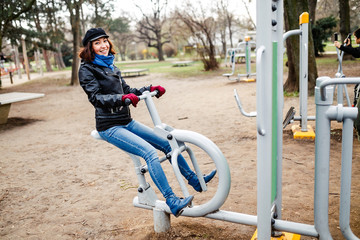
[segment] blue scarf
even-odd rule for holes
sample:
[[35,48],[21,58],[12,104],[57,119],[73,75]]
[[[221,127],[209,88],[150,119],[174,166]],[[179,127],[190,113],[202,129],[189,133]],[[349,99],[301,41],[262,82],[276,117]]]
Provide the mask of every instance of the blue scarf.
[[95,54],[95,59],[93,61],[94,64],[101,66],[107,67],[111,69],[113,72],[114,68],[113,64],[114,62],[114,55],[112,54],[110,54],[107,56]]

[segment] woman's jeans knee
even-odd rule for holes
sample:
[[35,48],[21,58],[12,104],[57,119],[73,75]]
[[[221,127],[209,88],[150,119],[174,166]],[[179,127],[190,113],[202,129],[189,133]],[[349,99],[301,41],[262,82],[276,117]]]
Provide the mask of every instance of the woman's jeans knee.
[[[139,156],[145,160],[148,166],[150,174],[154,182],[165,197],[173,193],[167,181],[166,177],[160,164],[156,149],[158,149],[166,154],[172,150],[167,140],[156,135],[152,129],[134,120],[126,125],[116,126],[100,132],[99,133],[102,138],[121,149],[132,154]],[[179,168],[183,176],[188,180],[194,173],[189,167],[182,155],[179,155],[178,160]]]
[[165,198],[173,194],[172,190],[169,185],[158,158],[157,153],[154,147],[150,142],[154,142],[154,139],[159,138],[159,137],[155,135],[151,129],[135,121],[131,121],[128,125],[118,126],[113,127],[108,129],[104,131],[99,132],[100,136],[106,140],[110,143],[127,152],[141,157],[145,160],[148,166],[149,171],[150,175],[154,182]]

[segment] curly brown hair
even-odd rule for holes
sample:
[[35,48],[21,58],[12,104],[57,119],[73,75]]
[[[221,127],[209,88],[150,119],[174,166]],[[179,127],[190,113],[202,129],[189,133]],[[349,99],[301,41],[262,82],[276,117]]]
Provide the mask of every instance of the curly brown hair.
[[360,28],[358,28],[358,29],[354,31],[354,36],[356,36],[359,40],[360,38]]
[[[88,62],[92,62],[95,58],[95,53],[92,47],[92,42],[88,42],[86,46],[80,49],[79,53],[79,57],[84,60]],[[112,42],[108,39],[109,44],[110,46],[109,53],[115,55],[116,53],[113,46]]]

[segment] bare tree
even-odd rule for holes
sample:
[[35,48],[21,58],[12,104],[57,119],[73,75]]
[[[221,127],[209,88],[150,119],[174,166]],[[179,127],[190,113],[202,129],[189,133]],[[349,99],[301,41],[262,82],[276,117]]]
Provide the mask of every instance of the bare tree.
[[[33,14],[31,14],[31,18],[33,18],[33,21],[38,32],[43,32],[45,31],[43,28],[40,15],[43,10],[48,3],[49,2],[43,3],[40,2],[36,4],[35,5],[33,9]],[[42,51],[44,59],[47,72],[52,72],[53,70],[50,61],[49,57],[49,53],[47,49],[43,48],[42,47]],[[46,35],[42,35],[44,36],[39,37],[41,42],[45,43],[48,40]]]
[[[354,30],[360,26],[360,19],[359,15],[360,5],[360,0],[322,0],[317,2],[317,6],[316,10],[317,18],[323,18],[331,16],[337,16],[338,19],[340,19],[339,24],[340,31],[343,41],[349,32]],[[348,24],[348,27],[344,26]],[[314,1],[316,0],[311,0]]]
[[183,48],[185,54],[187,51],[187,47],[193,46],[193,43],[191,43],[192,35],[192,33],[185,27],[183,22],[179,20],[177,16],[177,12],[175,11],[176,12],[171,12],[169,15],[169,20],[166,24],[171,26],[171,43],[175,45],[175,49],[179,50],[179,49]]
[[360,27],[360,19],[359,15],[360,7],[360,1],[358,0],[350,0],[350,24],[352,28],[352,29]]
[[208,71],[218,69],[219,65],[215,57],[216,52],[214,43],[217,26],[216,22],[214,18],[206,14],[205,8],[200,3],[197,8],[187,1],[186,6],[186,11],[177,11],[177,16],[185,26],[191,33],[193,38],[196,42],[198,55],[199,54],[204,65],[204,70]]
[[338,5],[338,0],[322,0],[318,2],[317,1],[316,14],[316,19],[319,19],[331,16],[337,16],[339,12]]
[[[222,54],[225,55],[227,47],[227,36],[226,32],[227,28],[227,24],[225,16],[223,14],[223,10],[221,4],[224,2],[221,0],[220,4],[218,1],[217,5],[217,9],[218,17],[217,21],[218,31],[220,35],[220,39],[222,47]],[[231,37],[230,39],[231,47],[233,47],[232,41]]]
[[[235,18],[234,14],[230,11],[229,4],[228,0],[220,0],[217,4],[217,9],[218,17],[217,21],[218,27],[218,32],[219,30],[222,46],[222,50],[223,54],[225,54],[227,42],[226,40],[229,39],[231,48],[233,47],[233,26],[235,19]],[[227,37],[227,32],[229,35],[228,39]]]
[[[250,26],[249,27],[251,26],[251,28],[256,29],[256,25],[253,19],[252,18],[251,13],[250,15],[249,7],[245,0],[242,0],[243,4],[248,16],[248,22]],[[249,2],[251,2],[251,0],[246,1]]]
[[118,17],[120,18],[113,19],[110,21],[109,28],[109,33],[113,35],[114,43],[117,47],[119,50],[122,61],[125,61],[126,52],[127,48],[130,43],[136,37],[130,32],[130,28],[129,25],[130,21],[128,17]]
[[158,51],[158,57],[159,61],[164,61],[163,45],[170,42],[170,38],[171,34],[163,28],[167,19],[166,14],[167,0],[150,0],[152,7],[152,14],[147,14],[140,6],[136,4],[136,7],[141,11],[143,18],[138,22],[137,29],[139,36],[138,35],[139,40],[143,41],[150,47],[155,47]]

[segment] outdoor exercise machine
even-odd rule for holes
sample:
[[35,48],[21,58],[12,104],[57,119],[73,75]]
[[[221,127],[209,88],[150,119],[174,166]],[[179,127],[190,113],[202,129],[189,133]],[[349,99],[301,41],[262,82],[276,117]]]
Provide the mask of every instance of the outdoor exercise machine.
[[[337,86],[337,100],[338,104],[343,104],[343,92],[344,90],[347,101],[348,106],[351,106],[349,95],[347,89],[346,84],[342,84]],[[336,75],[335,73],[335,78],[344,78],[346,77],[343,72],[342,65],[342,63],[344,54],[343,50],[341,53],[340,51],[337,47],[336,50],[339,64],[338,65],[338,69]],[[338,33],[334,33],[334,40],[337,41],[338,41]],[[350,39],[351,37],[351,32],[347,37],[346,39]],[[335,87],[334,90],[335,92]]]
[[[223,76],[227,77],[230,80],[241,81],[250,82],[254,82],[255,80],[256,79],[250,77],[256,75],[256,73],[251,73],[251,46],[255,46],[255,42],[251,41],[250,42],[250,37],[246,36],[244,40],[246,41],[244,41],[239,43],[236,48],[230,48],[226,50],[225,60],[224,61],[226,67],[228,63],[229,60],[229,65],[231,66],[232,72],[223,74]],[[233,77],[234,73],[235,75],[236,58],[240,59],[241,58],[245,58],[246,73],[244,74],[238,73],[236,78]]]
[[[144,99],[155,127],[153,133],[168,139],[174,151],[159,161],[163,162],[171,158],[175,175],[179,183],[184,196],[188,197],[189,193],[177,165],[177,156],[186,151],[189,155],[203,190],[208,190],[202,177],[202,173],[194,153],[189,145],[194,145],[204,151],[213,161],[218,171],[219,181],[216,193],[208,202],[185,209],[181,216],[202,217],[249,225],[258,225],[258,239],[268,239],[277,231],[287,231],[317,237],[321,237],[320,230],[311,225],[286,221],[279,219],[280,209],[273,204],[268,211],[270,222],[259,223],[259,216],[255,216],[228,211],[220,210],[230,191],[230,173],[228,165],[223,155],[216,145],[204,136],[194,132],[174,129],[161,122],[153,101],[151,97],[157,94],[146,92],[139,99]],[[327,85],[334,84],[335,79],[319,78],[316,91],[317,117],[319,112],[324,121],[339,120],[339,111],[345,120],[344,127],[344,142],[342,171],[344,175],[342,179],[341,200],[341,208],[342,228],[348,229],[348,222],[350,211],[350,197],[351,177],[351,165],[349,159],[351,160],[352,140],[352,134],[348,134],[352,127],[352,120],[357,114],[357,109],[353,108],[344,109],[338,106],[330,106],[333,92],[332,88],[326,88]],[[156,232],[164,232],[170,228],[170,210],[164,201],[159,201],[152,187],[146,182],[145,174],[148,170],[147,165],[142,165],[139,157],[129,154],[135,166],[135,171],[139,182],[138,195],[133,201],[134,206],[147,209],[153,210],[154,222],[154,228]],[[315,220],[319,222],[318,227],[326,230],[326,222],[328,211],[328,202],[326,197],[329,193],[329,182],[325,172],[318,169],[328,166],[322,156],[328,156],[326,151],[330,152],[330,134],[327,138],[323,137],[319,148],[320,140],[316,142],[317,150],[316,160],[321,161],[321,165],[316,167],[315,198]],[[266,169],[261,166],[267,162],[258,165],[258,178],[262,175],[274,174],[274,168]],[[266,125],[258,125],[258,135],[265,137],[273,132],[265,130]],[[267,225],[271,226],[271,232],[266,237],[260,238],[261,228]],[[329,124],[322,123],[319,131],[320,137],[331,130],[326,128]],[[279,202],[279,190],[272,180],[269,189],[276,189],[275,196]],[[285,233],[288,239],[299,239],[299,235]],[[91,135],[97,139],[102,139],[95,129]],[[266,201],[259,198],[258,205],[265,205]],[[358,80],[360,83],[360,79],[344,79],[348,82]],[[261,181],[258,188],[265,184]],[[332,239],[327,235],[324,239]],[[258,155],[258,160],[263,161]],[[264,158],[269,156],[261,156]]]
[[[194,145],[204,151],[214,163],[217,169],[219,181],[217,191],[208,202],[185,209],[181,216],[202,217],[242,224],[257,226],[256,239],[265,240],[281,235],[285,232],[295,233],[288,235],[286,239],[299,239],[298,234],[315,237],[321,240],[331,240],[328,221],[329,194],[330,130],[330,121],[335,120],[343,122],[342,165],[340,203],[340,228],[346,239],[358,239],[352,232],[349,224],[350,212],[351,168],[352,154],[352,124],[357,115],[357,108],[345,107],[340,104],[333,106],[333,85],[337,84],[360,83],[360,78],[334,78],[324,77],[318,78],[315,90],[316,116],[315,167],[314,218],[314,224],[305,224],[281,219],[282,201],[282,120],[283,102],[282,75],[279,71],[279,66],[283,61],[283,49],[277,46],[283,43],[283,1],[279,0],[265,1],[257,4],[257,27],[262,30],[258,32],[257,41],[256,65],[257,69],[256,97],[257,101],[256,123],[257,135],[257,216],[228,211],[220,210],[230,191],[230,171],[225,158],[218,147],[209,139],[195,132],[175,129],[161,122],[151,97],[157,93],[145,93],[139,98],[145,100],[149,112],[155,126],[154,133],[168,139],[173,150],[166,158],[171,158],[173,169],[184,196],[188,196],[188,192],[177,165],[178,154],[187,152],[191,160],[203,190],[206,191],[206,185],[203,180],[201,170],[194,153],[188,145]],[[132,203],[137,207],[153,210],[154,218],[154,229],[158,232],[167,231],[170,227],[170,211],[165,202],[158,199],[144,177],[148,167],[141,164],[137,157],[131,156],[135,164],[135,169],[140,185],[137,196]],[[92,135],[99,139],[97,132],[93,130]]]
[[[307,106],[308,90],[308,47],[309,15],[306,11],[300,15],[299,19],[299,23],[300,27],[299,29],[289,31],[283,34],[283,42],[285,43],[287,38],[291,36],[298,35],[300,40],[299,53],[300,58],[299,67],[299,98],[300,112],[299,116],[295,116],[295,111],[294,107],[291,107],[286,115],[285,119],[283,122],[283,129],[292,121],[300,121],[300,125],[293,125],[292,127],[293,135],[294,139],[315,139],[315,133],[311,126],[307,124],[307,120],[315,120],[315,116],[308,116]],[[283,73],[283,65],[279,63],[280,67],[279,73]],[[285,46],[284,51],[285,53]]]
[[[299,49],[299,54],[300,58],[299,65],[299,98],[300,112],[299,116],[295,116],[296,111],[294,107],[291,107],[287,113],[283,122],[283,129],[289,124],[295,121],[300,121],[300,124],[292,126],[293,135],[294,139],[315,139],[315,133],[311,126],[307,124],[307,120],[315,120],[315,116],[308,116],[307,109],[308,85],[308,34],[309,14],[305,12],[299,16],[299,23],[300,27],[299,29],[291,30],[283,34],[283,44],[279,45],[279,51],[284,53],[286,49],[285,49],[284,45],[286,41],[289,37],[298,35],[300,40]],[[247,115],[242,106],[238,95],[235,89],[234,91],[234,95],[239,108],[241,112],[244,116],[251,117],[255,117],[257,114],[252,114],[251,116]],[[278,69],[279,73],[283,73],[283,65],[279,61],[278,65]],[[282,81],[282,76],[283,75],[279,74],[277,79]]]
[[315,181],[314,204],[314,225],[304,224],[281,220],[282,198],[282,142],[283,134],[282,130],[283,98],[283,81],[282,77],[283,53],[282,48],[278,48],[278,44],[283,42],[283,1],[279,0],[257,2],[257,28],[262,30],[257,32],[257,51],[256,58],[257,80],[256,88],[257,112],[253,112],[250,116],[256,116],[257,136],[257,164],[258,170],[257,179],[258,183],[257,192],[257,235],[258,239],[269,239],[273,230],[279,230],[280,224],[284,224],[285,231],[316,237],[322,240],[332,239],[329,229],[328,220],[329,192],[330,132],[330,121],[335,120],[343,122],[342,165],[340,203],[340,228],[346,239],[358,239],[353,235],[349,225],[351,176],[352,146],[353,137],[352,128],[353,121],[357,115],[357,108],[345,107],[341,104],[332,107],[333,87],[328,85],[354,83],[360,82],[360,78],[318,78],[315,90],[316,116],[316,126],[317,136],[315,142]]
[[[183,130],[177,130],[161,122],[160,118],[152,98],[157,92],[151,92],[146,91],[138,98],[145,101],[152,120],[154,125],[154,133],[168,140],[172,149],[171,153],[161,159],[160,162],[164,162],[167,159],[171,160],[172,166],[176,177],[180,185],[184,198],[190,195],[179,169],[177,161],[178,155],[186,152],[190,158],[201,185],[203,191],[208,191],[203,178],[203,175],[191,146],[195,146],[197,149],[201,149],[215,165],[219,179],[217,191],[211,199],[205,203],[184,209],[182,216],[200,217],[216,211],[223,205],[230,191],[230,171],[226,159],[218,147],[210,140],[204,136],[194,132]],[[154,225],[155,231],[163,232],[168,230],[170,226],[170,210],[164,201],[158,200],[154,191],[147,182],[144,175],[148,170],[147,165],[142,165],[139,157],[132,154],[129,154],[132,159],[135,166],[135,170],[139,182],[138,195],[133,201],[134,206],[147,209],[153,209],[154,213]],[[96,130],[93,130],[91,134],[95,139],[102,139]],[[221,219],[221,214],[219,213],[212,217]],[[128,105],[132,102],[127,102]]]

